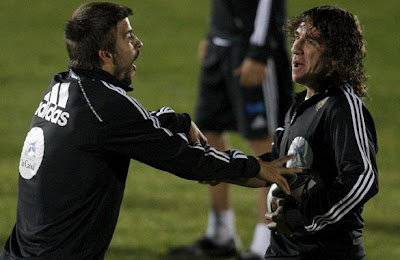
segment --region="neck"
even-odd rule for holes
[[[114,66],[111,64],[103,64],[101,67],[102,70],[107,72],[112,75],[114,75]]]
[[[318,88],[310,86],[307,86],[306,88],[307,92],[306,95],[306,99],[308,99],[312,97],[318,90]]]

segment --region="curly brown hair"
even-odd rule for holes
[[[304,22],[309,23],[320,32],[320,39],[327,47],[325,55],[328,59],[336,61],[332,73],[326,79],[330,86],[339,86],[347,83],[352,86],[356,94],[361,97],[368,96],[365,83],[366,81],[365,69],[363,61],[366,55],[366,51],[364,42],[362,29],[358,17],[343,9],[330,6],[320,6],[303,12],[289,21],[286,28],[290,37],[294,39],[295,33],[300,24]]]

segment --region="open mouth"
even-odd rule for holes
[[[135,73],[137,69],[137,68],[135,64],[133,63],[139,58],[140,52],[141,51],[137,51],[136,54],[137,55],[134,55],[132,62],[132,68]]]
[[[299,63],[301,62],[294,61],[292,64],[292,68],[295,69],[297,69],[303,66],[305,64]]]

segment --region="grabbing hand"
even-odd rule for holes
[[[300,210],[299,211],[298,205],[293,198],[289,197],[285,198],[272,197],[272,202],[273,208],[277,208],[272,213],[268,212],[265,216],[267,220],[272,221],[268,224],[268,228],[278,234],[287,236],[288,238],[304,236],[311,234],[305,229]]]
[[[269,183],[276,183],[286,194],[290,195],[290,188],[288,183],[286,179],[282,174],[289,173],[299,173],[303,170],[299,168],[288,168],[281,166],[294,157],[294,155],[289,155],[278,159],[271,162],[265,162],[258,158],[260,165],[260,172],[257,177]]]
[[[204,135],[199,129],[196,124],[192,121],[191,124],[191,126],[188,134],[189,142],[195,142],[199,143],[204,146],[207,144],[207,139]]]
[[[293,232],[285,222],[285,218],[284,214],[283,207],[285,200],[281,198],[273,197],[273,202],[277,207],[277,208],[273,213],[269,213],[265,214],[266,220],[272,221],[268,224],[268,228],[273,231],[279,234],[288,236],[289,238],[293,237]]]

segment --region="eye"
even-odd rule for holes
[[[132,42],[135,36],[133,33],[134,32],[129,32],[126,37],[127,40],[131,42],[131,40]]]
[[[315,46],[318,46],[319,44],[318,40],[312,37],[307,37],[307,41],[311,44]]]

